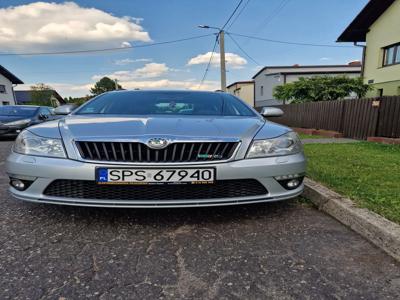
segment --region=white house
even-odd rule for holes
[[[13,90],[14,85],[19,84],[23,84],[23,82],[9,71],[7,69],[0,65],[0,105],[14,105],[16,104],[15,97],[14,88]]]
[[[248,104],[253,107],[254,107],[254,82],[252,81],[237,81],[227,86],[227,92],[240,98],[246,102]]]
[[[349,77],[359,77],[361,73],[361,64],[358,62],[353,62],[346,65],[325,65],[303,66],[298,65],[288,66],[266,66],[253,76],[255,95],[254,93],[255,101],[255,107],[260,107],[279,104],[283,102],[273,97],[273,91],[276,86],[296,81],[301,77],[325,76],[323,75],[334,76],[345,75]]]

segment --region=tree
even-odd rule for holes
[[[274,89],[274,97],[277,99],[289,101],[296,103],[319,101],[324,101],[339,100],[349,96],[353,93],[357,95],[358,99],[364,97],[368,91],[372,89],[371,85],[364,84],[362,78],[351,78],[344,76],[316,76],[309,78],[304,78],[302,77],[297,81],[278,86]]]
[[[53,94],[53,88],[43,83],[39,83],[30,87],[31,93],[31,99],[27,104],[35,105],[52,106],[51,98]]]
[[[69,97],[68,102],[69,103],[73,103],[79,105],[81,105],[95,96],[91,95],[93,96],[89,95],[85,95],[87,96],[72,98],[73,97]]]
[[[104,77],[94,84],[94,88],[93,86],[90,90],[91,93],[95,95],[99,95],[105,92],[116,90],[116,85],[115,81],[107,77]],[[122,88],[118,83],[118,89],[122,89]]]

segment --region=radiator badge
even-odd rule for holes
[[[160,138],[152,138],[147,142],[147,146],[150,148],[155,149],[162,149],[167,147],[168,145],[168,141],[166,139]]]

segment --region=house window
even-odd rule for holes
[[[3,106],[8,105],[10,105],[10,102],[8,101],[3,101],[2,104]]]
[[[260,88],[260,95],[263,96],[264,92],[264,88],[262,85]]]
[[[384,55],[383,66],[387,66],[391,65],[398,64],[400,63],[400,43],[393,45],[384,48]]]
[[[0,93],[4,93],[2,94],[6,93],[6,89],[5,85],[0,85]]]

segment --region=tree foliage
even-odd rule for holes
[[[74,97],[74,98],[70,96],[71,97],[65,97],[64,99],[67,103],[76,104],[80,106],[81,105],[89,100],[95,96],[91,95],[85,95],[87,96],[79,97]]]
[[[296,103],[319,101],[339,100],[349,96],[353,93],[357,95],[358,99],[364,97],[368,91],[372,88],[370,85],[364,84],[362,78],[351,78],[344,76],[314,76],[316,77],[306,78],[302,77],[297,81],[275,87],[274,92],[274,97],[277,99],[289,101]]]
[[[39,83],[30,87],[31,93],[31,100],[26,104],[34,105],[49,106],[53,106],[52,101],[51,103],[51,98],[53,94],[53,90],[50,86],[43,83]]]
[[[95,83],[95,85],[90,90],[91,93],[95,95],[99,95],[105,92],[116,90],[116,85],[115,81],[114,81],[108,77],[104,77]],[[118,89],[122,89],[122,88],[118,83]]]

